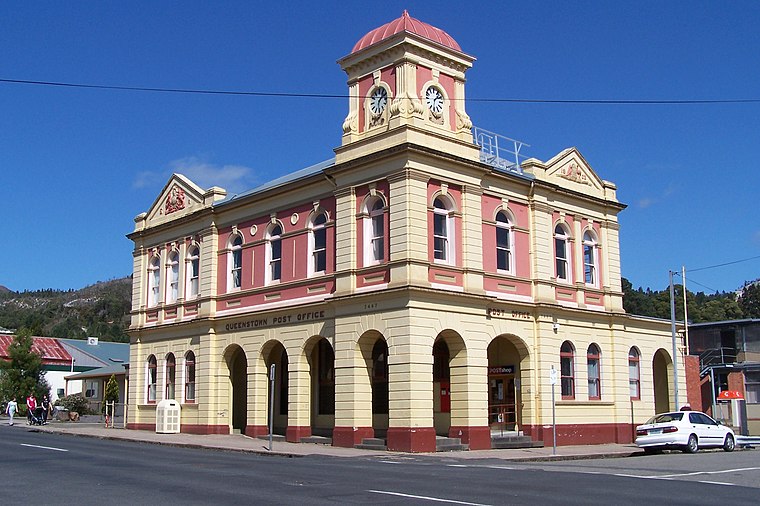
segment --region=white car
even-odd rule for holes
[[[636,445],[642,448],[648,453],[653,453],[665,448],[679,448],[688,453],[695,453],[701,448],[715,447],[731,453],[735,447],[735,435],[731,428],[721,424],[702,412],[694,411],[680,411],[660,414],[651,418],[644,424],[637,427],[636,432]]]

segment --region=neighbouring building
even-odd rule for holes
[[[760,434],[760,319],[743,319],[725,321],[690,324],[688,328],[689,351],[687,377],[690,403],[693,409],[702,410],[716,417],[727,420],[734,425],[738,425],[737,420],[732,420],[733,413],[728,409],[729,400],[722,400],[723,396],[730,399],[736,391],[744,400],[746,404],[747,432],[754,435]]]
[[[389,450],[435,451],[437,436],[457,437],[471,448],[491,448],[493,438],[521,431],[535,441],[551,441],[552,390],[555,394],[558,444],[631,442],[634,425],[674,406],[674,379],[669,322],[625,314],[622,303],[618,213],[626,207],[617,200],[615,184],[601,179],[575,148],[566,149],[547,161],[518,158],[520,143],[473,127],[465,108],[465,74],[474,61],[448,33],[405,14],[363,36],[339,63],[348,76],[348,114],[342,125],[342,141],[330,160],[300,170],[233,197],[217,186],[204,190],[179,173],[172,176],[148,211],[135,217],[133,283],[128,428],[155,430],[157,402],[173,398],[181,404],[181,432],[268,434],[271,371],[273,375],[273,430],[293,442],[317,435],[332,437],[332,445],[353,446],[372,436],[384,439]],[[683,367],[676,381],[685,398]]]
[[[65,391],[65,376],[70,373],[72,365],[72,358],[65,347],[55,337],[33,337],[32,351],[40,355],[42,362],[42,369],[45,374],[45,378],[50,388],[50,399],[53,403],[59,398],[63,396]],[[0,334],[0,360],[11,360],[8,351],[10,346],[15,338],[15,335],[5,334]],[[19,398],[26,397],[30,392],[20,392],[17,394]]]
[[[105,342],[90,336],[87,340],[59,339],[59,341],[71,354],[76,373],[73,372],[65,376],[66,386],[66,394],[81,393],[87,399],[91,409],[95,412],[101,411],[106,385],[112,374],[116,378],[119,388],[119,399],[116,414],[121,417],[126,402],[128,361],[129,361],[129,343]]]

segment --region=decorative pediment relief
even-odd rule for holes
[[[547,162],[546,167],[545,178],[561,186],[585,193],[595,194],[603,191],[604,184],[577,149],[570,148],[565,150]]]
[[[171,177],[145,216],[145,226],[149,227],[190,214],[206,206],[210,206],[215,201],[217,196],[223,196],[226,192],[218,188],[205,191],[183,175],[174,173]]]

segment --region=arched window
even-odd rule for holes
[[[160,298],[160,262],[158,257],[156,255],[150,259],[148,269],[148,282],[149,286],[148,303],[150,307],[158,305]]]
[[[452,239],[454,235],[453,224],[453,207],[446,198],[440,196],[435,198],[433,205],[433,239],[434,259],[442,262],[451,264],[454,263],[454,250],[452,246]]]
[[[274,225],[269,231],[267,238],[267,253],[266,251],[268,265],[266,279],[267,283],[277,282],[281,280],[282,262],[282,246],[281,242],[282,228],[280,225]]]
[[[635,346],[629,350],[628,358],[629,378],[629,384],[630,398],[634,400],[638,400],[641,398],[640,391],[640,353]]]
[[[389,414],[388,375],[388,348],[386,342],[382,339],[378,339],[375,344],[372,351],[372,414]]]
[[[170,353],[166,356],[165,373],[165,399],[175,399],[175,390],[176,368],[176,362],[174,354]]]
[[[310,244],[311,250],[311,254],[310,275],[322,274],[326,271],[327,257],[326,244],[327,246],[327,228],[326,230],[327,217],[326,213],[322,212],[315,216],[311,224]]]
[[[496,248],[497,270],[501,271],[512,272],[513,268],[512,252],[513,250],[512,241],[513,237],[512,230],[512,224],[506,212],[500,211],[496,216]]]
[[[231,291],[240,289],[242,285],[242,252],[243,238],[238,233],[232,237],[230,244],[230,248],[228,256],[229,277],[228,284],[228,290]]]
[[[571,281],[569,255],[569,234],[563,225],[559,224],[555,227],[555,249],[556,271],[556,279],[567,282]]]
[[[195,385],[196,361],[194,353],[192,351],[188,351],[185,355],[184,368],[184,402],[191,403],[195,402],[195,394],[196,390]]]
[[[156,403],[157,373],[157,361],[155,355],[149,355],[146,366],[146,401],[149,403]]]
[[[176,251],[172,251],[168,256],[166,272],[167,282],[166,302],[170,304],[176,302],[179,296],[179,255]]]
[[[583,240],[584,277],[585,284],[591,286],[598,286],[598,251],[596,237],[592,232],[588,231],[584,233]]]
[[[588,347],[587,354],[588,386],[588,398],[592,400],[597,400],[601,399],[600,370],[600,352],[599,348],[596,344],[592,344]]]
[[[561,391],[562,399],[575,399],[575,388],[574,375],[575,371],[574,364],[574,346],[568,341],[564,341],[560,350]]]
[[[197,297],[199,294],[199,250],[198,246],[193,245],[188,248],[186,259],[186,269],[185,273],[187,281],[186,284],[186,299],[191,299]]]
[[[381,197],[377,196],[368,199],[366,206],[366,213],[364,221],[364,236],[365,240],[364,249],[364,253],[365,265],[371,265],[380,263],[385,260],[385,204]]]

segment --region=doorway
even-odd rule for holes
[[[511,432],[516,430],[517,417],[516,388],[514,371],[513,366],[489,367],[489,424],[492,434],[502,434],[506,432]],[[512,370],[512,374],[506,374],[503,372]]]

